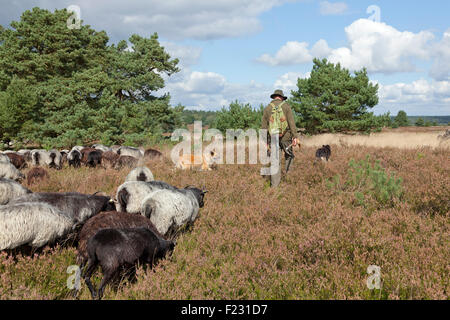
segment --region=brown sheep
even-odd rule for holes
[[[16,153],[10,152],[12,153],[6,153],[6,156],[8,156],[10,160],[10,161],[18,170],[25,168],[27,165],[25,159],[25,157]]]
[[[88,157],[89,153],[93,151],[96,151],[96,149],[88,147],[87,147],[85,148],[84,148],[80,151],[82,155],[81,162],[81,163],[86,164]]]
[[[102,154],[102,161],[101,159],[102,164],[105,169],[110,169],[114,168],[119,157],[120,156],[116,153],[112,151],[107,151]]]
[[[131,168],[129,169],[135,168],[138,164],[139,160],[131,156],[119,156],[119,157],[116,162],[115,167],[115,169],[119,170],[120,169],[126,167]]]
[[[50,178],[48,172],[44,169],[40,167],[34,167],[28,172],[27,177],[27,181],[28,185],[34,184],[35,182]]]
[[[160,160],[163,158],[163,154],[159,151],[155,149],[150,148],[146,150],[145,149],[144,156],[145,157],[150,160]]]
[[[149,219],[141,215],[125,213],[126,212],[109,211],[107,212],[103,212],[92,217],[85,223],[80,232],[78,238],[78,249],[77,264],[79,264],[82,268],[88,260],[87,245],[88,240],[101,229],[110,228],[128,228],[145,227],[150,229],[159,236],[165,239],[165,237],[160,234]]]

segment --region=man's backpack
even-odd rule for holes
[[[271,135],[275,134],[284,135],[284,134],[287,130],[288,126],[286,119],[286,118],[282,109],[282,105],[284,104],[284,100],[281,104],[277,105],[273,103],[269,104],[272,106],[272,112],[269,123],[269,134]]]

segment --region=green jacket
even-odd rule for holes
[[[289,141],[294,138],[299,139],[299,135],[297,131],[293,113],[290,105],[286,101],[281,107],[286,118],[288,125],[288,131],[283,137],[281,141]],[[272,113],[272,107],[270,103],[264,110],[263,115],[261,129],[269,129],[269,123]],[[271,101],[274,105],[280,105],[283,101],[276,99]]]

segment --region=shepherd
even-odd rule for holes
[[[275,152],[276,156],[276,161],[280,162],[281,156],[281,152],[284,151],[285,161],[285,171],[287,175],[294,157],[293,149],[299,142],[299,137],[295,123],[294,117],[291,106],[286,102],[287,98],[284,94],[282,90],[275,90],[275,92],[270,96],[272,100],[268,106],[264,110],[262,120],[262,129],[268,130],[268,145],[270,145],[270,140],[274,135],[278,135],[279,139],[279,146],[274,150],[269,150],[269,152]],[[278,166],[279,170],[274,174],[270,176],[271,187],[277,187],[280,183],[282,174],[281,170],[281,166]]]

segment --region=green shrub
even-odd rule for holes
[[[385,170],[377,159],[372,165],[369,154],[365,159],[357,162],[353,159],[348,163],[347,178],[342,184],[340,175],[334,176],[332,181],[327,181],[328,187],[339,190],[341,192],[347,192],[354,195],[353,204],[370,209],[376,209],[390,207],[394,207],[396,200],[401,198],[403,194],[402,179],[396,178],[394,174],[388,175]]]

